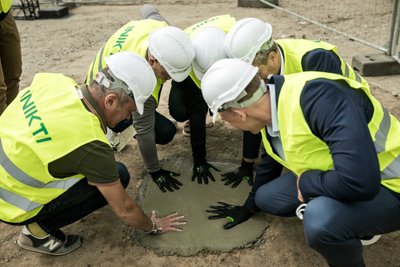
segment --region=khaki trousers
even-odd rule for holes
[[[6,108],[14,99],[17,95],[19,90],[19,82],[22,71],[20,36],[14,19],[10,11],[9,13],[0,23],[0,116]]]

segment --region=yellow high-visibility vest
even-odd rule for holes
[[[0,0],[0,13],[5,13],[9,11],[12,5],[12,0]]]
[[[30,87],[20,91],[17,97],[7,108],[0,118],[0,220],[15,223],[22,222],[34,216],[41,210],[43,206],[62,194],[80,180],[84,176],[78,175],[61,179],[53,177],[49,172],[48,164],[66,155],[84,144],[97,140],[109,144],[101,127],[99,119],[93,114],[87,111],[77,92],[77,85],[73,80],[61,74],[40,73],[36,75]]]
[[[236,19],[230,15],[228,14],[224,14],[226,15],[221,15],[213,17],[210,18],[197,23],[191,26],[190,26],[184,30],[189,36],[192,41],[196,35],[199,31],[205,27],[208,27],[213,26],[223,30],[226,34],[232,26],[236,23]],[[196,76],[193,70],[194,69],[192,69],[189,75],[195,83],[200,90],[201,88],[201,82]]]
[[[89,68],[86,83],[89,84],[95,77],[97,73],[107,66],[106,65],[104,58],[116,53],[123,51],[131,51],[145,58],[149,44],[149,36],[154,30],[168,26],[167,22],[148,19],[145,20],[131,21],[123,26],[113,34],[99,51],[95,59],[91,64]],[[158,104],[159,96],[162,85],[165,81],[157,77],[157,83],[152,93],[152,95]]]
[[[273,152],[271,145],[267,139],[267,134],[265,128],[261,131],[264,148],[268,154],[281,164],[299,176],[305,171],[314,169],[325,171],[331,170],[334,168],[332,156],[326,143],[313,134],[306,121],[303,115],[300,103],[300,98],[304,85],[309,81],[316,79],[322,79],[344,81],[354,90],[363,90],[370,100],[374,108],[374,113],[368,125],[372,140],[374,143],[380,167],[381,175],[381,184],[396,192],[400,193],[400,142],[397,140],[400,135],[400,122],[385,109],[371,93],[367,85],[358,82],[341,76],[342,75],[320,72],[304,72],[285,76],[285,81],[281,89],[277,105],[278,109],[277,112],[282,146],[284,153],[285,159],[283,159]]]
[[[338,56],[339,60],[340,58],[342,75],[353,80],[360,82],[364,84],[367,84],[366,80],[351,68],[339,55],[337,49],[334,45],[322,41],[316,40],[290,39],[281,39],[275,41],[282,48],[285,60],[283,74],[285,75],[294,73],[303,72],[302,65],[302,59],[306,53],[316,49],[322,49],[332,51]]]

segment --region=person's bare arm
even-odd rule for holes
[[[146,232],[150,231],[153,227],[152,219],[156,224],[157,228],[161,229],[160,232],[164,233],[170,231],[183,231],[179,227],[187,223],[184,220],[184,216],[179,215],[178,213],[174,213],[164,217],[157,218],[156,214],[154,212],[151,219],[146,215],[140,207],[128,194],[123,187],[120,182],[114,184],[106,186],[96,186],[105,198],[119,218],[134,228],[139,229]]]

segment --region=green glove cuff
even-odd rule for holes
[[[226,216],[226,219],[231,223],[235,221],[233,217],[229,216]]]

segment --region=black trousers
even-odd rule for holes
[[[167,118],[156,111],[155,112],[155,128],[154,126],[155,134],[155,140],[156,144],[164,145],[169,143],[170,142],[171,142],[175,135],[176,131],[175,125],[168,119]],[[115,127],[111,129],[115,132],[121,132],[123,131],[131,125],[132,125],[132,119],[129,120],[127,119],[118,123]]]
[[[188,120],[190,121],[190,141],[191,143],[193,156],[195,161],[200,161],[205,160],[206,154],[206,116],[209,108],[203,98],[201,91],[190,77],[179,83],[174,81],[173,80],[169,97],[169,110],[170,114],[176,121],[181,122]]]
[[[106,200],[95,186],[89,185],[86,178],[84,178],[69,189],[64,193],[44,206],[40,212],[35,216],[21,223],[11,223],[15,225],[25,225],[36,222],[48,233],[77,221],[89,214],[108,204]],[[121,183],[125,188],[128,186],[130,178],[129,172],[124,164],[117,162],[117,166]]]

